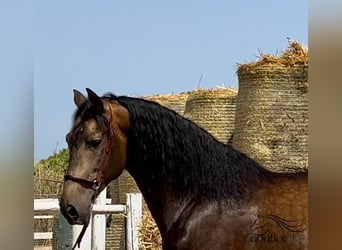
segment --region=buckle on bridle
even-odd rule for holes
[[[99,190],[100,184],[98,180],[96,178],[94,181],[93,179],[92,188],[93,190],[97,192]]]

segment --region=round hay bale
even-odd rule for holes
[[[175,111],[180,114],[183,115],[185,107],[185,104],[189,94],[189,92],[184,92],[179,94],[175,94],[157,95],[145,96],[144,99],[156,102],[170,109]]]
[[[297,42],[290,41],[289,48],[282,53],[279,57],[268,55],[261,55],[259,61],[240,65],[239,64],[237,72],[239,81],[239,92],[237,98],[233,144],[234,147],[242,151],[265,166],[279,172],[298,172],[307,171],[308,165],[308,56],[307,49]]]
[[[120,203],[126,204],[126,194],[131,193],[140,193],[140,191],[135,181],[131,175],[125,170],[123,172],[117,180],[118,180],[119,203]]]
[[[204,129],[206,130],[223,143],[230,144],[233,136],[237,90],[229,88],[216,88],[206,90],[202,89],[194,91],[190,94],[186,102],[184,114],[185,117],[193,121]]]
[[[108,249],[125,249],[125,215],[123,214],[112,214],[111,222],[110,227],[106,228],[106,244],[105,248]]]

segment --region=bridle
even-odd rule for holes
[[[109,120],[104,117],[108,122],[108,137],[107,142],[101,162],[100,166],[98,170],[97,175],[93,180],[90,180],[73,176],[68,174],[64,176],[64,181],[70,180],[79,184],[86,188],[94,190],[94,194],[93,199],[97,196],[99,189],[101,185],[101,181],[103,177],[103,173],[107,164],[108,159],[111,153],[112,148],[112,144],[115,134],[114,129],[112,125],[112,112],[110,104],[108,107],[109,107],[110,116]],[[78,126],[72,132],[72,133],[76,133],[80,128],[80,126]],[[82,121],[79,123],[82,124]]]
[[[94,194],[92,198],[92,202],[93,202],[98,194],[100,186],[101,186],[101,181],[103,177],[103,173],[107,164],[109,156],[110,156],[112,149],[112,143],[114,139],[115,135],[115,133],[114,129],[112,125],[112,110],[110,105],[108,105],[110,115],[109,120],[105,117],[104,117],[106,121],[107,119],[108,125],[108,137],[107,142],[101,162],[100,166],[98,170],[97,175],[93,180],[90,180],[78,177],[73,176],[68,174],[64,176],[64,181],[70,180],[71,181],[78,183],[84,187],[90,189],[94,190]],[[88,224],[84,224],[82,229],[72,249],[75,249],[76,246],[80,247],[80,244],[83,237],[87,228]],[[82,126],[78,126],[73,130],[70,133],[75,134],[81,127]],[[83,123],[82,118],[79,124]]]

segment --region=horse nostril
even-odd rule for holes
[[[70,205],[68,205],[67,208],[67,212],[71,219],[73,219],[75,222],[78,218],[78,213],[74,206]]]

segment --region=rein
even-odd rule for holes
[[[110,116],[109,121],[107,118],[108,124],[108,138],[107,142],[102,159],[97,175],[93,180],[88,180],[83,178],[75,177],[71,175],[68,175],[68,174],[64,176],[64,181],[70,180],[71,181],[78,183],[82,186],[86,188],[91,189],[95,192],[93,196],[92,201],[93,202],[98,194],[99,189],[101,185],[101,180],[103,176],[103,173],[107,164],[109,156],[111,153],[112,148],[112,144],[114,137],[115,134],[114,129],[112,125],[112,112],[110,104],[109,107]],[[85,224],[82,229],[72,249],[73,250],[76,246],[80,247],[80,244],[84,234],[87,228],[88,224]],[[75,129],[74,134],[79,128],[79,127]]]

